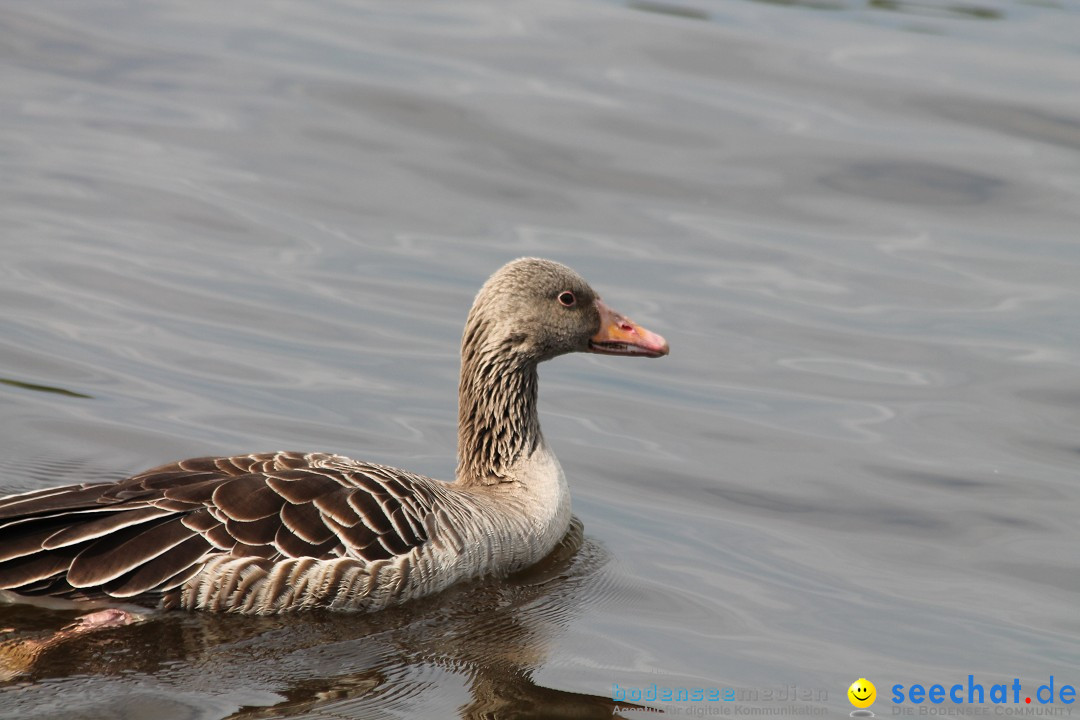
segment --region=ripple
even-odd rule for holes
[[[183,456],[278,447],[323,448],[448,476],[453,464],[457,346],[467,306],[489,271],[517,255],[548,255],[580,269],[611,304],[671,340],[672,356],[650,363],[594,357],[561,358],[543,368],[545,438],[559,451],[585,531],[557,558],[518,577],[482,581],[377,617],[219,618],[168,615],[47,657],[36,674],[0,689],[0,715],[149,717],[149,698],[175,717],[509,716],[530,711],[611,717],[612,680],[757,687],[786,681],[837,688],[833,669],[853,660],[895,678],[968,673],[973,646],[988,673],[1054,674],[1075,664],[1077,588],[1068,550],[1079,544],[1075,376],[1079,357],[1076,129],[1076,13],[1050,4],[803,2],[509,2],[494,14],[488,4],[130,4],[42,2],[5,13],[3,146],[0,352],[3,454],[0,482],[7,490],[108,479]],[[0,606],[1,625],[45,633],[70,621],[70,614]]]

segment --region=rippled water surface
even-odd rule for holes
[[[799,688],[818,693],[812,702],[650,703],[674,716],[747,706],[775,716],[784,706],[847,714],[846,687],[862,675],[878,683],[878,715],[890,714],[889,687],[966,681],[1080,684],[1080,240],[1080,10],[1069,0],[686,2],[86,2],[7,3],[0,11],[0,308],[0,492],[116,477],[187,456],[279,449],[328,450],[450,478],[454,465],[457,341],[472,295],[490,272],[516,255],[544,255],[578,268],[612,305],[670,340],[671,357],[649,362],[594,356],[563,357],[542,368],[542,421],[569,477],[582,529],[546,564],[511,580],[479,582],[386,614],[267,619],[170,615],[33,653],[25,642],[71,622],[73,612],[0,605],[3,718],[540,717],[647,717],[612,707],[613,688]]]

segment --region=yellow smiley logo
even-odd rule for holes
[[[857,708],[867,708],[871,706],[876,698],[876,688],[871,682],[864,678],[860,678],[851,685],[848,690],[848,697],[853,706]]]

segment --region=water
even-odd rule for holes
[[[253,619],[176,615],[108,632],[40,657],[0,689],[0,717],[100,718],[565,716],[612,717],[612,687],[797,688],[819,693],[799,706],[847,714],[846,687],[861,676],[878,684],[877,714],[891,714],[891,685],[1021,682],[1029,695],[1047,681],[1080,683],[1078,416],[1080,225],[1080,13],[1071,2],[759,2],[331,3],[122,3],[9,3],[0,13],[0,195],[0,377],[3,492],[119,476],[185,456],[278,449],[330,450],[448,478],[453,470],[457,339],[473,294],[490,272],[516,255],[545,255],[576,267],[612,305],[670,340],[672,356],[652,362],[588,356],[564,357],[542,368],[543,428],[569,474],[582,530],[550,564],[507,582],[484,582],[378,616]],[[43,636],[71,621],[73,613],[0,606],[0,625]],[[674,715],[750,706],[769,713],[793,703],[759,700],[652,704]]]

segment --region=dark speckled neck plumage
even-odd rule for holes
[[[537,411],[537,393],[538,379],[536,362],[514,351],[512,340],[501,344],[483,342],[483,322],[470,316],[463,346],[461,375],[459,389],[459,426],[457,482],[462,485],[490,485],[510,479],[511,470],[517,462],[529,456],[542,440]]]

